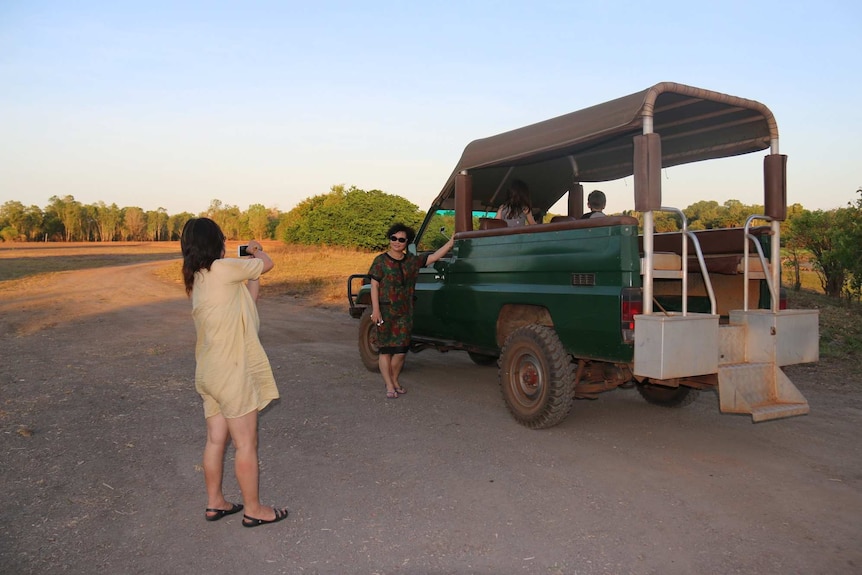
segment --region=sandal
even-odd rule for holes
[[[224,517],[238,512],[243,509],[243,505],[239,504],[231,503],[230,502],[231,508],[227,510],[214,508],[207,508],[205,511],[205,517],[206,521],[216,521]],[[214,515],[209,515],[210,513],[214,513]]]
[[[267,524],[275,523],[283,520],[288,517],[289,513],[287,509],[280,509],[274,508],[275,518],[271,520],[265,520],[251,517],[247,515],[243,515],[242,525],[249,528]]]
[[[397,391],[393,390],[391,391],[387,390],[386,394],[386,398],[389,399],[394,399],[398,398],[398,394]]]
[[[407,393],[407,391],[405,388],[398,386],[400,387],[396,387],[395,390],[398,393],[396,394],[402,395]]]

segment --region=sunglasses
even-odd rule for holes
[[[400,243],[405,243],[407,242],[407,238],[403,237],[398,237],[394,235],[389,236],[390,241],[396,242],[394,241],[396,241]]]

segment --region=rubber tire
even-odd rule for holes
[[[379,367],[378,358],[379,352],[377,344],[376,327],[371,318],[372,309],[367,307],[361,316],[358,334],[358,346],[360,355],[362,362],[366,369],[372,372],[379,372]]]
[[[567,418],[574,402],[574,380],[571,359],[553,329],[542,325],[528,325],[517,329],[509,335],[505,342],[499,362],[499,382],[504,402],[514,419],[528,428],[541,429],[553,427]]]
[[[468,352],[469,357],[476,365],[483,366],[491,366],[497,364],[498,358],[494,356],[472,352]]]
[[[639,393],[648,403],[664,407],[675,408],[683,407],[689,405],[695,401],[699,394],[699,390],[684,386],[680,386],[675,388],[649,384],[650,383],[641,383],[636,385]]]

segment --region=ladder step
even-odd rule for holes
[[[758,422],[800,415],[809,414],[810,410],[808,403],[774,403],[753,407],[751,411],[752,422]]]
[[[753,422],[758,422],[810,413],[807,401],[780,368],[770,363],[744,363],[719,366],[718,378],[720,407],[722,412],[731,413],[750,414]]]

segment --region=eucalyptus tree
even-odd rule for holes
[[[26,206],[19,201],[11,200],[0,206],[0,227],[3,231],[4,238],[12,240],[21,240],[30,241],[40,239],[44,217],[42,210],[36,205]]]
[[[164,208],[160,207],[158,209],[146,212],[146,222],[147,238],[151,241],[162,241],[167,239],[168,233],[168,229],[167,225],[169,216]]]
[[[268,237],[268,232],[270,224],[270,215],[268,210],[261,204],[254,204],[249,206],[247,213],[247,223],[249,231],[255,239],[262,239]]]
[[[73,241],[81,237],[82,227],[82,217],[81,204],[70,195],[60,197],[55,195],[49,198],[49,205],[47,211],[51,212],[62,225],[61,231],[64,241]]]
[[[96,218],[98,222],[99,229],[100,241],[105,242],[115,241],[118,237],[120,230],[123,218],[122,212],[115,202],[109,206],[101,201],[96,204]]]
[[[141,208],[132,206],[123,209],[123,220],[122,229],[127,240],[136,241],[144,240],[146,231],[146,217],[145,213]]]

